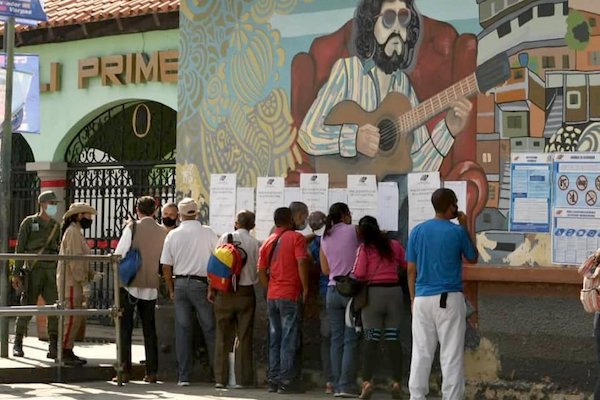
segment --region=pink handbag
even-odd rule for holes
[[[583,287],[580,293],[580,299],[586,312],[591,313],[600,312],[600,254],[597,250],[597,252],[588,257],[579,268],[578,271],[583,277]]]

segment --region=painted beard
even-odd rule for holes
[[[382,45],[377,42],[373,56],[373,60],[378,68],[379,68],[386,74],[391,74],[397,70],[406,69],[410,64],[412,51],[410,49],[410,45],[402,39],[399,34],[391,34],[387,41]],[[402,51],[399,55],[395,50],[390,57],[385,52],[385,48],[390,41],[395,38],[400,38],[402,45]]]

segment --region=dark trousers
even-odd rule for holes
[[[216,321],[215,355],[214,370],[216,383],[227,384],[229,372],[229,354],[233,348],[236,336],[239,342],[235,354],[236,383],[245,386],[254,386],[253,335],[256,300],[253,286],[238,287],[238,292],[231,293],[218,292],[215,300],[214,309]]]
[[[301,303],[288,300],[281,300],[268,300],[269,328],[269,365],[268,378],[269,382],[275,384],[286,385],[295,380],[299,369],[296,363],[300,333],[299,332],[301,321]]]
[[[598,365],[600,369],[600,313],[596,313],[594,320],[594,334],[596,341],[596,346],[598,361]],[[595,388],[594,393],[594,400],[600,400],[600,372],[599,370]]]
[[[142,323],[146,360],[146,375],[153,375],[157,373],[158,369],[158,344],[155,319],[155,312],[156,300],[144,300],[133,297],[124,288],[120,288],[123,310],[121,329],[122,340],[121,353],[122,360],[125,372],[131,372],[131,348],[132,334],[134,322],[134,313],[136,308],[140,319]]]

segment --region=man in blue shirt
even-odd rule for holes
[[[435,218],[427,221],[415,227],[409,237],[407,257],[408,265],[408,280],[413,314],[412,327],[413,345],[409,387],[411,400],[425,400],[429,390],[429,376],[437,345],[440,342],[440,359],[442,374],[442,391],[444,399],[457,400],[464,398],[464,342],[466,326],[466,305],[463,293],[462,268],[463,258],[470,263],[476,263],[478,258],[474,235],[467,231],[467,216],[458,210],[457,197],[451,189],[437,189],[432,196],[432,203],[436,213]],[[451,220],[458,218],[459,225],[454,224]]]

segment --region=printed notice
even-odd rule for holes
[[[456,194],[458,201],[458,210],[467,213],[467,181],[445,181],[443,184],[445,188],[450,189]],[[458,224],[458,220],[456,218],[452,220],[453,223]]]
[[[284,190],[284,206],[288,206],[293,202],[298,202],[302,201],[302,196],[301,189],[298,187],[286,187]]]
[[[398,231],[399,207],[399,194],[397,182],[380,182],[378,186],[378,210],[377,219],[381,229],[393,232]]]
[[[600,209],[582,209],[554,208],[553,213],[552,254],[552,262],[556,264],[569,265],[577,265],[581,263],[590,255],[600,247]]]
[[[421,172],[417,173],[409,173],[407,181],[408,193],[409,219],[409,234],[416,225],[435,217],[435,212],[431,202],[431,197],[434,191],[438,189],[441,185],[439,172]]]
[[[258,177],[257,181],[256,196],[257,211],[256,214],[256,236],[258,240],[265,240],[269,235],[274,225],[273,217],[274,211],[278,208],[285,206],[284,199],[284,181],[283,177]]]
[[[253,212],[255,211],[255,201],[254,203],[255,189],[252,187],[237,187],[237,200],[236,204],[237,212],[244,210],[247,210]]]
[[[329,176],[328,174],[300,174],[300,185],[302,200],[308,207],[309,212],[320,211],[326,214],[328,213],[328,206],[329,200],[328,196]]]
[[[359,220],[364,216],[369,215],[377,218],[378,198],[378,193],[376,177],[375,175],[347,175],[347,189],[348,205],[352,213],[352,219],[354,224],[358,224]]]
[[[211,227],[220,235],[233,229],[235,220],[236,208],[236,174],[211,174],[210,197],[210,201],[209,218]]]
[[[600,194],[600,153],[585,152],[587,153],[561,153],[555,155],[553,168],[554,174],[554,206],[560,208],[600,208],[600,202],[598,198]]]
[[[516,153],[511,155],[511,195],[509,227],[509,231],[528,232],[549,232],[551,219],[551,183],[552,155],[543,153],[528,154],[524,153]]]

